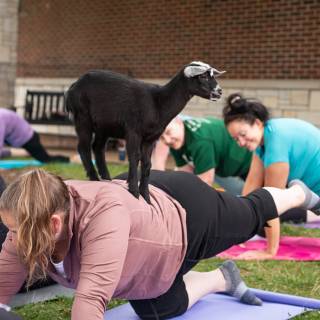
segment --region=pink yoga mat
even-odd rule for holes
[[[280,242],[280,246],[277,255],[272,259],[279,260],[290,260],[309,261],[313,261],[320,260],[320,238],[312,238],[296,237],[282,236]],[[243,245],[238,245],[234,246],[227,250],[217,255],[222,258],[229,258],[236,259],[240,254],[250,250],[264,250],[266,247],[266,239],[260,239],[258,240],[252,240],[248,241]]]

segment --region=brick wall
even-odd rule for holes
[[[52,78],[77,77],[87,69],[98,68],[107,68],[132,75],[139,78],[169,78],[184,64],[194,59],[201,60],[228,71],[225,78],[232,79],[320,79],[320,0],[215,0],[190,1],[168,0],[67,0],[21,0],[19,14],[18,63],[18,77],[39,77]]]
[[[14,92],[16,69],[16,52],[17,30],[17,8],[18,0],[0,0],[0,107],[7,107],[13,104],[14,98]]]

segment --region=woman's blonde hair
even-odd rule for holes
[[[17,251],[22,261],[26,266],[28,271],[28,278],[27,285],[29,286],[36,280],[45,278],[50,258],[53,253],[55,244],[53,231],[51,227],[50,219],[53,213],[60,211],[65,213],[67,224],[69,211],[69,193],[67,187],[60,177],[47,172],[41,169],[37,169],[28,172],[22,175],[7,187],[0,198],[0,211],[10,213],[17,223]]]

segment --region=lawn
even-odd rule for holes
[[[264,261],[258,262],[238,261],[238,265],[244,278],[249,286],[262,289],[278,292],[287,293],[320,299],[320,281],[319,262],[268,261]],[[26,306],[16,309],[16,312],[20,314],[25,320],[45,320],[50,319],[61,320],[70,319],[70,314],[72,299],[60,298],[53,301]],[[52,164],[42,167],[49,171],[58,174],[67,179],[85,179],[85,174],[81,165],[65,165]],[[320,237],[320,230],[305,229],[289,225],[283,225],[282,230],[282,234],[289,235],[313,237]],[[216,258],[200,262],[195,269],[201,271],[207,271],[217,267],[222,260]],[[320,319],[320,312],[310,312],[294,318],[298,320]],[[124,165],[109,165],[111,175],[114,176],[122,172],[126,171],[127,167]],[[112,301],[109,308],[117,305],[123,301]],[[14,174],[25,171],[25,170],[15,170]]]

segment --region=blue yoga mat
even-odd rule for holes
[[[42,163],[36,160],[0,160],[0,169],[11,169],[20,168],[28,166],[38,166],[42,165]]]
[[[286,320],[311,309],[320,309],[320,300],[282,294],[259,290],[254,290],[264,301],[263,306],[251,306],[240,303],[236,298],[221,294],[210,294],[204,297],[182,316],[173,318],[171,319],[188,320],[196,320],[200,319],[207,320],[212,319],[235,320],[233,319],[242,320],[256,319],[263,320]],[[106,312],[105,317],[106,320],[116,320],[120,319],[125,320],[138,320],[139,318],[134,312],[129,303],[118,307],[117,307]]]
[[[258,289],[252,289],[253,292],[262,300],[266,302],[278,303],[290,305],[298,306],[310,309],[315,309],[320,310],[320,300],[298,296],[286,294],[276,293],[262,290]]]

